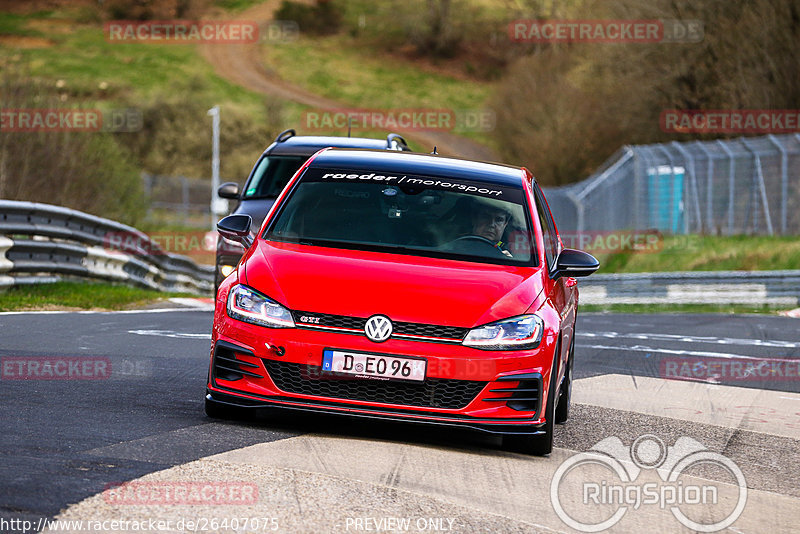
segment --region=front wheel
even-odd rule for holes
[[[512,434],[503,436],[503,448],[510,451],[539,456],[547,456],[552,452],[553,444],[554,425],[556,418],[556,403],[558,396],[557,388],[558,360],[558,356],[560,349],[560,342],[556,349],[556,354],[551,371],[548,392],[548,397],[544,413],[545,417],[545,423],[541,429],[544,433],[535,435],[516,435]]]

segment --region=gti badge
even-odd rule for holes
[[[382,315],[374,315],[367,320],[364,329],[367,337],[372,341],[378,343],[386,341],[392,335],[393,327],[391,320],[387,317]]]

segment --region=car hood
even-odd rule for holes
[[[337,249],[305,245],[277,243],[260,240],[249,255],[244,271],[243,282],[293,310],[360,317],[383,314],[396,321],[467,327],[475,326],[525,313],[541,293],[542,287],[539,268],[496,265],[383,253]]]

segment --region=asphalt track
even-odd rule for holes
[[[796,376],[778,376],[800,360],[800,336],[796,319],[761,316],[584,314],[579,316],[573,410],[569,423],[557,427],[554,453],[548,458],[533,458],[499,450],[498,438],[466,431],[295,414],[271,416],[243,422],[219,422],[204,416],[202,403],[210,342],[211,314],[206,310],[151,310],[132,313],[38,313],[0,314],[0,358],[91,358],[110,369],[110,375],[98,380],[16,380],[6,367],[0,384],[2,430],[0,441],[0,532],[21,532],[20,524],[1,523],[3,519],[28,520],[41,527],[40,518],[157,518],[255,516],[274,518],[279,532],[434,531],[573,531],[555,514],[549,495],[551,478],[560,464],[604,439],[616,436],[627,446],[644,434],[653,434],[669,446],[687,436],[736,463],[748,481],[747,505],[731,532],[793,532],[800,517],[800,470],[796,461],[800,436],[800,379]],[[100,494],[111,485],[145,476],[144,480],[248,480],[258,484],[259,507],[111,506]],[[689,531],[663,510],[642,507],[629,513],[614,529],[621,532],[649,530]],[[691,380],[673,380],[677,361],[755,362],[748,376],[727,377],[718,372],[702,373]],[[722,474],[702,470],[692,474],[698,480],[718,480],[721,494],[732,489]],[[385,523],[390,517],[411,520],[410,530],[401,523]]]

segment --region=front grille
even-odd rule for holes
[[[469,329],[465,328],[406,322],[393,322],[393,336],[429,337],[452,341],[462,341]],[[342,328],[357,330],[363,332],[367,318],[362,318],[347,316],[298,311],[294,311],[293,315],[297,326],[310,328],[319,327]]]
[[[468,330],[465,328],[452,327],[414,323],[398,322],[394,324],[394,334],[433,337],[451,339],[463,340]]]
[[[280,390],[289,393],[399,405],[447,409],[461,409],[467,406],[480,392],[488,382],[428,378],[422,382],[385,381],[354,378],[350,375],[339,373],[321,373],[320,367],[265,359],[264,364],[272,380]]]
[[[325,326],[339,328],[357,329],[363,331],[367,318],[360,318],[345,316],[297,311],[293,313],[295,321],[302,326]],[[303,318],[314,318],[314,321],[304,321]],[[317,323],[316,319],[320,320]]]

